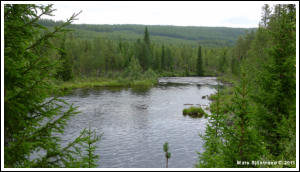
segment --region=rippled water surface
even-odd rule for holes
[[[205,118],[197,119],[182,116],[182,109],[191,106],[185,104],[194,104],[207,105],[211,102],[206,98],[201,97],[214,93],[217,82],[214,77],[175,77],[171,78],[160,78],[158,86],[147,90],[139,89],[124,89],[118,88],[110,89],[106,88],[96,89],[77,89],[67,96],[62,98],[78,107],[80,112],[69,120],[69,121],[63,137],[63,144],[77,137],[82,129],[90,126],[99,133],[103,133],[101,141],[97,143],[98,148],[96,153],[100,155],[99,167],[110,168],[159,168],[165,166],[165,159],[163,149],[164,142],[168,141],[172,158],[169,161],[169,167],[178,168],[189,168],[194,166],[198,157],[197,152],[203,152],[202,141],[198,133],[204,133],[207,121]]]

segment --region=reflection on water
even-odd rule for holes
[[[99,167],[146,168],[157,168],[164,167],[165,159],[162,147],[164,143],[168,140],[172,156],[169,162],[169,167],[180,168],[186,168],[193,167],[197,160],[197,151],[203,152],[201,137],[200,139],[199,134],[205,131],[207,119],[203,118],[199,119],[194,119],[182,116],[182,109],[188,107],[184,104],[195,104],[207,105],[211,102],[206,98],[201,97],[212,94],[216,91],[212,86],[217,84],[216,79],[212,77],[195,77],[181,78],[177,77],[172,80],[172,78],[160,78],[160,83],[157,87],[145,89],[146,88],[106,88],[78,89],[63,98],[70,103],[74,103],[75,106],[79,106],[81,113],[71,118],[65,131],[62,144],[65,144],[72,139],[76,138],[82,129],[88,127],[89,125],[99,133],[103,133],[102,139],[98,144],[98,148],[96,153],[100,155]]]

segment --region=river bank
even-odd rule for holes
[[[198,77],[195,73],[191,73],[188,75],[182,72],[163,72],[158,74],[154,72],[145,72],[147,73],[140,74],[136,74],[136,76],[132,77],[125,77],[118,73],[114,74],[114,76],[91,77],[76,77],[69,81],[56,81],[55,83],[56,87],[60,90],[70,90],[79,88],[83,88],[106,87],[147,87],[149,88],[157,85],[158,83],[158,79],[162,77]],[[231,83],[231,80],[227,77],[220,76],[217,79],[225,83]],[[208,75],[206,76],[201,76],[204,77],[213,77],[215,76]]]
[[[139,79],[118,78],[99,78],[94,77],[90,78],[87,78],[75,79],[71,81],[63,82],[57,82],[56,85],[60,90],[68,90],[80,88],[85,88],[104,87],[151,87],[157,85],[157,78]]]

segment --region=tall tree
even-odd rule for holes
[[[65,27],[75,20],[78,14],[73,14],[72,17],[60,25],[55,27],[52,32],[36,23],[43,15],[51,15],[53,11],[52,5],[12,4],[5,4],[4,9],[4,37],[5,45],[4,49],[5,69],[4,121],[4,167],[70,167],[70,162],[75,162],[80,155],[81,149],[79,144],[83,142],[81,135],[76,139],[65,147],[61,147],[59,143],[60,139],[57,134],[62,134],[67,120],[73,115],[77,113],[74,107],[57,98],[54,93],[58,92],[52,84],[54,79],[57,66],[57,59],[49,55],[52,52],[57,53],[51,43],[53,39],[66,31]],[[33,159],[28,158],[34,153],[39,151],[44,152],[40,157]],[[66,111],[63,106],[69,107]]]
[[[57,75],[58,78],[64,80],[62,81],[67,81],[73,78],[73,74],[72,70],[73,66],[72,64],[73,62],[70,55],[66,53],[66,37],[64,34],[64,38],[62,40],[61,46],[59,50],[60,60],[59,58],[60,66],[58,70]]]
[[[249,93],[249,83],[246,77],[246,73],[242,71],[241,78],[237,85],[234,89],[234,95],[232,99],[231,98],[232,104],[227,106],[229,111],[232,116],[230,120],[233,124],[230,126],[225,126],[223,131],[225,143],[223,148],[224,160],[226,167],[249,167],[254,166],[250,164],[239,166],[238,161],[250,162],[254,159],[259,161],[266,153],[264,148],[265,148],[262,138],[254,126],[256,125],[253,118],[255,110],[251,104]]]
[[[166,60],[165,53],[165,49],[164,45],[162,45],[161,50],[161,69],[164,70],[165,70],[166,66]]]
[[[219,56],[218,67],[219,72],[224,73],[226,69],[227,65],[227,51],[225,48],[222,52],[220,58]]]
[[[169,46],[168,46],[165,51],[165,67],[167,70],[171,70],[172,72],[173,68],[173,59],[172,52]]]
[[[216,168],[225,166],[223,159],[223,151],[222,153],[223,142],[222,144],[223,134],[224,130],[223,130],[225,122],[225,118],[224,114],[221,109],[220,91],[220,87],[219,82],[217,86],[217,91],[216,95],[214,99],[215,101],[211,107],[211,115],[209,115],[209,123],[206,127],[205,134],[199,136],[205,141],[204,146],[205,150],[201,153],[198,152],[199,157],[199,161],[196,165],[196,167],[201,168],[207,168],[214,167]]]
[[[262,8],[262,13],[260,25],[261,27],[266,28],[269,21],[272,10],[271,10],[269,5],[267,4],[265,4]]]
[[[144,36],[144,41],[149,47],[150,45],[150,39],[148,29],[149,28],[145,27]]]
[[[256,83],[258,87],[254,96],[255,100],[259,107],[259,112],[257,115],[260,130],[265,137],[271,154],[277,157],[284,154],[288,154],[293,155],[291,158],[295,158],[292,152],[295,152],[295,143],[291,142],[295,135],[295,124],[296,90],[296,26],[295,5],[276,5],[274,13],[272,15],[268,24],[268,30],[271,36],[271,41],[272,45],[270,49],[268,49],[268,54],[270,58],[270,62],[264,66],[264,70],[260,72]],[[288,152],[285,152],[287,147],[283,144],[292,143]],[[282,132],[285,130],[290,132]]]
[[[199,46],[198,49],[197,64],[197,73],[199,76],[203,76],[203,62],[202,57],[201,46]]]

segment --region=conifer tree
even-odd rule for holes
[[[279,4],[274,7],[274,14],[271,15],[268,25],[268,31],[271,37],[272,46],[268,49],[268,53],[270,60],[269,64],[265,64],[263,70],[258,75],[256,83],[258,87],[253,97],[259,108],[257,115],[257,122],[262,135],[265,136],[265,139],[268,145],[268,148],[273,156],[281,159],[284,154],[289,154],[291,158],[295,158],[295,142],[292,141],[295,136],[295,120],[296,114],[295,110],[296,104],[296,44],[296,26],[295,5],[287,5],[289,4],[281,5]],[[284,146],[285,144],[291,144],[290,146]],[[285,148],[289,147],[289,151]]]
[[[199,46],[198,49],[197,64],[197,72],[198,76],[203,76],[203,62],[202,57],[201,46]]]
[[[165,49],[163,44],[162,46],[161,51],[161,69],[164,70],[166,65],[165,53]]]
[[[205,148],[204,152],[200,153],[198,153],[199,157],[199,161],[196,165],[197,168],[209,168],[214,167],[212,168],[224,167],[225,165],[223,160],[222,141],[223,133],[223,128],[225,120],[224,116],[221,112],[220,97],[220,87],[218,82],[217,89],[217,90],[215,102],[211,108],[211,115],[209,115],[209,121],[206,127],[205,134],[200,136],[205,142],[203,147]]]
[[[66,37],[65,34],[62,40],[61,46],[59,50],[59,56],[60,54],[59,62],[60,64],[58,68],[57,76],[58,78],[64,80],[62,81],[67,81],[71,79],[72,79],[73,75],[72,74],[72,63],[73,63],[71,58],[66,52]]]
[[[150,40],[149,33],[147,27],[145,27],[144,36],[144,42],[148,45],[146,46],[150,46]]]
[[[244,72],[241,74],[241,78],[238,84],[234,89],[234,96],[232,99],[232,104],[228,108],[233,116],[230,120],[232,121],[233,126],[225,126],[223,131],[225,140],[223,149],[224,157],[223,155],[225,167],[255,167],[250,164],[248,165],[243,165],[239,166],[238,161],[244,161],[250,162],[255,159],[257,161],[261,159],[265,153],[264,144],[262,138],[258,133],[254,126],[256,125],[253,118],[255,110],[251,105],[249,97],[249,92],[248,81]]]
[[[4,123],[4,167],[70,167],[73,162],[80,162],[80,153],[82,148],[80,145],[83,141],[82,134],[64,148],[59,144],[60,139],[56,134],[62,134],[67,121],[71,116],[77,113],[75,108],[55,96],[59,91],[52,85],[58,65],[57,59],[49,55],[52,52],[56,53],[52,43],[53,39],[67,31],[64,27],[68,25],[75,20],[78,14],[74,14],[64,23],[56,27],[51,31],[36,22],[44,15],[52,15],[53,10],[51,5],[15,4],[5,4],[4,9],[4,37],[5,45],[4,50],[5,68]],[[38,152],[44,152],[37,158],[30,158],[32,154]]]
[[[261,20],[262,19],[260,23],[260,26],[264,28],[268,28],[267,27],[271,14],[272,10],[271,10],[269,5],[267,4],[265,4],[262,8],[262,16]]]
[[[168,168],[168,161],[171,157],[171,152],[170,154],[169,149],[168,142],[165,142],[163,146],[163,149],[165,153],[166,163],[166,168]]]
[[[93,132],[89,126],[89,130],[85,129],[82,131],[83,139],[83,147],[85,152],[84,153],[81,164],[79,162],[80,167],[91,168],[97,167],[97,160],[99,159],[99,155],[97,155],[94,153],[97,147],[95,144],[97,142],[101,139],[101,134],[100,136],[96,135],[96,131],[94,129]]]
[[[227,54],[227,50],[226,49],[224,50],[223,51],[220,57],[219,56],[218,67],[219,72],[224,73],[227,65],[227,59],[226,58]]]

